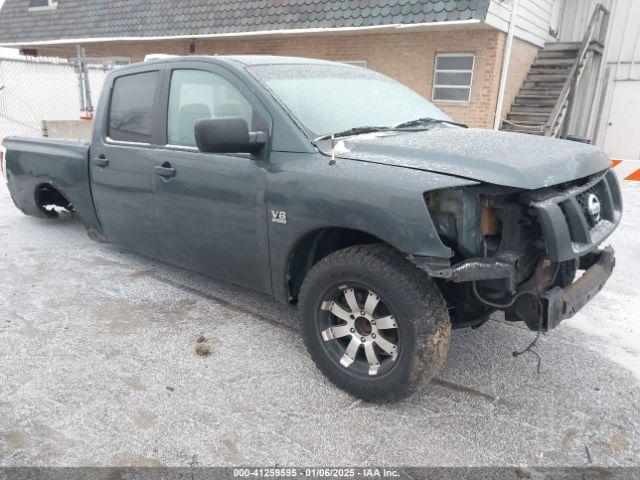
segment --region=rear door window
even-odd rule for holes
[[[109,113],[108,136],[111,140],[144,143],[151,143],[151,135],[152,113],[159,72],[153,71],[119,77],[114,81]]]

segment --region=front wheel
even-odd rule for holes
[[[433,281],[396,251],[381,245],[347,247],[324,258],[309,273],[302,286],[299,302],[304,341],[315,363],[331,381],[348,392],[370,401],[395,401],[410,395],[428,383],[443,365],[448,349],[450,334],[450,321],[444,300]]]

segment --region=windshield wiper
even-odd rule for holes
[[[400,129],[407,128],[415,126],[427,125],[432,124],[448,124],[464,128],[470,128],[465,124],[456,122],[442,119],[438,119],[430,117],[422,117],[422,118],[400,123],[393,126],[394,129]]]
[[[469,127],[464,124],[446,120],[437,119],[430,117],[424,117],[418,119],[398,124],[390,127],[384,126],[365,126],[355,127],[339,132],[326,134],[316,138],[313,141],[314,146],[319,141],[328,140],[332,140],[331,151],[331,158],[330,165],[336,164],[335,141],[336,138],[369,133],[377,132],[396,131],[415,126],[445,123],[465,128]]]
[[[363,126],[351,128],[343,131],[327,134],[314,139],[314,142],[335,138],[362,134],[375,132],[382,131],[388,131],[393,129],[391,127],[377,126]]]
[[[317,141],[331,140],[331,159],[329,163],[331,165],[335,165],[336,161],[336,156],[335,147],[336,149],[335,138],[375,132],[394,130],[390,127],[376,126],[361,126],[334,133],[327,134],[314,139],[313,144],[317,146]]]

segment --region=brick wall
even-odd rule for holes
[[[407,85],[431,100],[435,58],[437,53],[475,53],[476,57],[470,103],[461,104],[437,102],[438,106],[453,118],[475,127],[492,128],[498,92],[505,34],[494,29],[472,29],[407,33],[311,35],[278,37],[207,39],[195,40],[196,54],[212,55],[239,54],[262,54],[310,57],[338,61],[366,61],[368,67],[387,75]],[[127,42],[86,45],[87,55],[91,57],[120,56],[130,57],[132,61],[140,61],[148,53],[188,54],[189,40]],[[509,92],[516,91],[521,83],[521,70],[527,62],[528,55],[514,62],[518,71],[511,76]],[[75,54],[71,47],[40,48],[38,54],[71,57]],[[519,45],[514,51],[514,57],[527,49]],[[505,105],[505,112],[511,102]]]
[[[505,91],[504,105],[502,111],[502,119],[506,118],[507,114],[519,91],[522,86],[527,75],[540,49],[536,46],[518,38],[514,38],[511,54],[508,79]]]

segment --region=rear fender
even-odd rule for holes
[[[32,138],[9,137],[4,142],[7,151],[6,158],[6,168],[9,191],[16,206],[27,215],[44,216],[37,203],[36,193],[39,186],[45,184],[52,185],[73,205],[77,214],[87,229],[101,231],[95,212],[91,193],[88,167],[89,151],[89,143],[84,141],[59,140]]]

